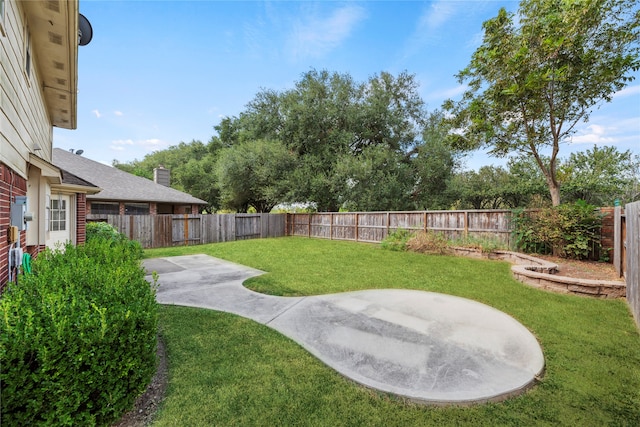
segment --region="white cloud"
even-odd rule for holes
[[[123,112],[116,110],[115,112],[114,110],[114,115],[120,117],[124,115]]]
[[[428,100],[432,100],[443,101],[449,99],[454,99],[461,95],[464,91],[468,89],[468,85],[464,84],[461,84],[454,87],[428,93],[426,97]]]
[[[142,141],[141,142],[140,140],[139,145],[144,146],[158,146],[164,144],[162,143],[164,142],[159,139],[147,139]]]
[[[574,144],[607,145],[613,145],[627,147],[637,152],[640,148],[637,143],[640,139],[640,117],[636,115],[627,116],[613,115],[609,114],[607,115],[600,115],[591,117],[590,123],[582,125],[573,136],[567,140]]]
[[[127,140],[116,140],[112,141],[112,146],[117,146],[134,145],[134,141],[130,139],[125,139]]]
[[[614,127],[607,127],[595,124],[590,124],[586,129],[571,137],[571,142],[578,144],[611,144],[616,142],[615,136],[618,130]]]
[[[415,55],[425,46],[436,42],[443,34],[442,27],[455,17],[458,11],[461,6],[455,2],[444,0],[440,0],[435,2],[429,3],[430,7],[426,8],[423,13],[419,18],[412,36],[408,39],[404,48],[402,57],[406,59]]]
[[[613,95],[613,98],[619,98],[623,97],[636,95],[640,95],[640,85],[635,85],[637,86],[628,86],[617,92]]]
[[[143,139],[139,140],[127,139],[116,140],[112,141],[109,147],[111,150],[119,152],[138,153],[143,155],[149,152],[167,147],[169,144],[165,141],[155,138],[151,138],[147,139]]]
[[[335,10],[329,16],[323,17],[319,17],[315,14],[311,14],[300,19],[294,26],[289,42],[290,48],[294,57],[321,57],[336,48],[347,39],[357,25],[366,18],[366,10],[360,6],[351,4]]]
[[[436,31],[449,21],[451,17],[455,15],[455,8],[452,2],[441,0],[436,2],[431,3],[431,7],[421,16],[418,26],[418,31],[425,31],[432,32]]]
[[[98,119],[102,117],[102,114],[98,111],[100,110],[95,109],[91,111]]]

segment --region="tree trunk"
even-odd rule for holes
[[[560,188],[558,184],[552,182],[548,182],[549,189],[552,201],[552,206],[556,206],[560,205]]]

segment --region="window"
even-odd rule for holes
[[[67,214],[66,200],[60,199],[50,199],[50,212],[49,231],[66,231],[66,212]]]
[[[119,215],[119,202],[91,202],[91,214],[108,215]]]
[[[147,203],[127,203],[129,204],[125,204],[125,215],[149,215],[150,210],[149,208],[149,204]]]

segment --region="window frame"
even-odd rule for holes
[[[90,209],[90,213],[93,215],[120,215],[120,202],[91,202]],[[108,209],[101,209],[106,206],[110,206],[115,207],[112,212]],[[100,209],[95,209],[93,208],[100,207]]]
[[[150,203],[138,203],[132,202],[130,203],[125,203],[124,208],[124,215],[150,215]],[[133,212],[129,212],[132,207]]]
[[[66,199],[56,198],[50,198],[49,213],[49,231],[55,232],[60,231],[67,232],[67,216],[68,208]],[[54,204],[58,206],[54,208]]]

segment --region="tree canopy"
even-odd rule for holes
[[[238,117],[225,119],[217,129],[223,146],[261,140],[278,141],[296,157],[296,168],[287,176],[289,191],[281,202],[313,202],[319,211],[337,211],[345,202],[355,209],[384,209],[405,202],[407,193],[412,186],[413,176],[408,173],[411,149],[420,144],[420,135],[426,115],[424,104],[417,91],[418,85],[413,75],[401,72],[397,77],[385,72],[373,76],[363,83],[355,82],[350,75],[312,70],[303,75],[294,88],[280,92],[268,89],[259,92]],[[371,187],[376,187],[378,191],[372,192]]]
[[[634,0],[522,0],[517,15],[501,9],[496,17],[483,23],[484,35],[482,44],[473,54],[469,65],[458,74],[459,82],[469,85],[460,102],[449,101],[444,104],[457,130],[451,134],[451,142],[456,147],[466,149],[490,147],[493,155],[500,156],[516,153],[533,157],[544,176],[554,205],[560,204],[560,184],[557,174],[558,158],[561,143],[567,142],[580,122],[588,121],[589,115],[599,103],[610,101],[614,93],[620,90],[634,78],[629,73],[640,69],[639,42],[640,13]]]

